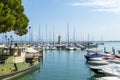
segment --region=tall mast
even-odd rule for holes
[[[74,28],[73,35],[73,40],[75,44],[75,26]]]
[[[81,31],[81,42],[83,42],[83,35]]]
[[[53,46],[54,44],[54,25],[53,27]]]
[[[90,37],[89,33],[88,32],[88,43],[90,40],[89,41]]]
[[[69,43],[69,23],[67,23],[67,31],[68,41],[68,45]]]
[[[31,30],[31,43],[32,45],[34,40],[33,39],[33,27]]]
[[[102,36],[102,43],[103,41],[103,34]]]
[[[46,44],[47,42],[47,23],[46,25]]]
[[[51,45],[51,29],[49,32],[49,40],[48,40]]]
[[[40,44],[40,24],[39,26],[39,40],[38,40]]]

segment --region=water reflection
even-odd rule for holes
[[[88,67],[86,66],[85,61],[84,54],[85,56],[85,51],[64,51],[57,50],[53,51],[46,51],[44,55],[43,66],[40,71],[39,77],[40,75],[40,80],[88,80],[86,79],[94,74],[92,73],[90,73],[90,71]]]
[[[43,58],[41,58],[40,68],[27,74],[20,77],[14,80],[86,80],[92,76],[93,76],[94,73],[90,71],[86,63],[84,62],[86,61],[84,57],[84,55],[87,53],[84,51],[65,51],[56,50],[52,51],[47,51],[43,54]]]

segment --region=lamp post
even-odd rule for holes
[[[8,37],[8,47],[9,45],[10,37],[9,39]]]
[[[6,43],[6,47],[7,45],[7,35],[5,35]]]
[[[31,27],[29,25],[29,45],[30,43],[30,31]]]
[[[9,45],[11,46],[13,41],[12,35],[9,36],[5,35],[6,41],[6,45],[10,46]]]
[[[11,34],[10,37],[10,47],[12,44],[12,40],[13,42],[12,36]]]

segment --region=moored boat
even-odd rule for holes
[[[97,78],[94,80],[120,80],[120,77],[108,76],[110,77],[103,77]]]
[[[87,53],[101,53],[102,51],[103,50],[99,50],[96,48],[92,48],[90,49],[86,49]]]
[[[93,72],[98,73],[102,73],[101,70],[105,68],[113,68],[120,67],[120,65],[119,64],[115,64],[114,63],[106,65],[103,65],[99,66],[101,65],[97,66],[89,66],[89,67]]]
[[[2,48],[1,52],[2,54],[0,56],[0,79],[11,79],[23,74],[39,67],[40,61],[39,63],[39,58],[38,56],[31,58],[27,58],[26,56],[25,47],[13,46],[9,46],[11,47],[6,47]]]
[[[113,76],[120,77],[120,67],[116,66],[115,68],[104,68],[100,71],[103,73],[107,76]]]
[[[114,55],[102,53],[93,53],[85,55],[85,57],[88,61],[89,60],[93,58],[101,58],[105,59],[116,58],[116,56]]]
[[[102,60],[104,61],[90,61],[86,62],[89,64],[96,65],[105,65],[109,64],[109,62]]]

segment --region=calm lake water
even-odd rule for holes
[[[91,79],[94,75],[95,77],[95,73],[93,73],[89,68],[87,63],[86,62],[86,58],[85,60],[84,55],[87,53],[84,51],[63,51],[56,50],[52,51],[46,51],[44,54],[43,59],[41,59],[40,68],[27,74],[16,79],[17,80],[93,80]],[[106,44],[104,45],[99,46],[100,49],[103,49],[105,46],[107,51],[111,51],[113,46],[116,50],[120,49],[120,42],[114,42],[116,43],[110,42],[106,42],[108,43],[104,43]]]

